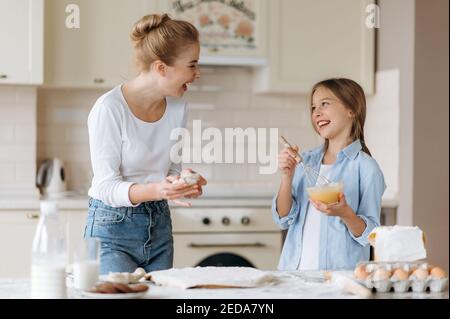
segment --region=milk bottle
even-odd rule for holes
[[[31,280],[31,297],[38,299],[53,299],[66,298],[65,270],[66,262],[65,240],[64,231],[59,219],[57,204],[53,201],[41,201],[40,208],[41,213],[33,242],[32,251]]]

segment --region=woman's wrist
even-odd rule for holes
[[[154,183],[138,184],[136,183],[131,186],[129,190],[129,199],[132,204],[136,204],[142,202],[159,200],[162,199],[160,190],[159,183]]]
[[[151,199],[151,200],[155,200],[155,201],[164,199],[164,197],[161,191],[162,187],[162,182],[151,182],[153,183],[148,183],[146,184],[147,192],[150,195]]]

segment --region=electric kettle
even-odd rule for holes
[[[62,196],[66,190],[66,177],[64,165],[61,159],[57,158],[50,159],[46,159],[40,166],[38,170],[36,181],[36,185],[40,190],[41,194],[48,197],[53,197]]]

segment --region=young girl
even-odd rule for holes
[[[84,237],[97,237],[101,240],[100,261],[100,274],[112,272],[132,272],[138,267],[142,267],[147,271],[172,268],[173,256],[173,242],[171,220],[167,200],[173,200],[179,204],[189,206],[179,198],[198,197],[202,192],[202,186],[207,183],[202,177],[196,185],[191,186],[185,183],[173,183],[178,177],[182,165],[170,161],[170,150],[176,141],[169,139],[172,129],[185,126],[186,119],[186,103],[180,99],[190,84],[200,77],[198,65],[200,47],[198,31],[188,22],[173,20],[165,15],[146,15],[136,23],[131,35],[139,74],[134,78],[106,93],[97,100],[88,117],[88,125],[91,160],[94,174],[89,193],[89,210]]]
[[[281,228],[288,230],[279,263],[279,270],[316,269],[353,269],[359,261],[369,260],[370,250],[367,237],[373,228],[380,225],[381,198],[385,188],[384,177],[377,163],[372,157],[365,143],[363,131],[366,111],[366,103],[363,90],[357,83],[348,79],[339,78],[325,80],[316,84],[312,89],[311,100],[311,119],[314,129],[325,141],[323,145],[315,149],[302,153],[304,162],[332,182],[344,182],[344,192],[339,194],[339,203],[327,204],[310,199],[305,189],[315,185],[309,185],[302,166],[297,164],[295,158],[299,147],[285,148],[279,153],[279,167],[282,172],[281,184],[277,195],[274,199],[272,209],[274,219]]]

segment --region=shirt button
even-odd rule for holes
[[[291,220],[289,220],[288,223],[290,225],[292,225],[293,221]]]

